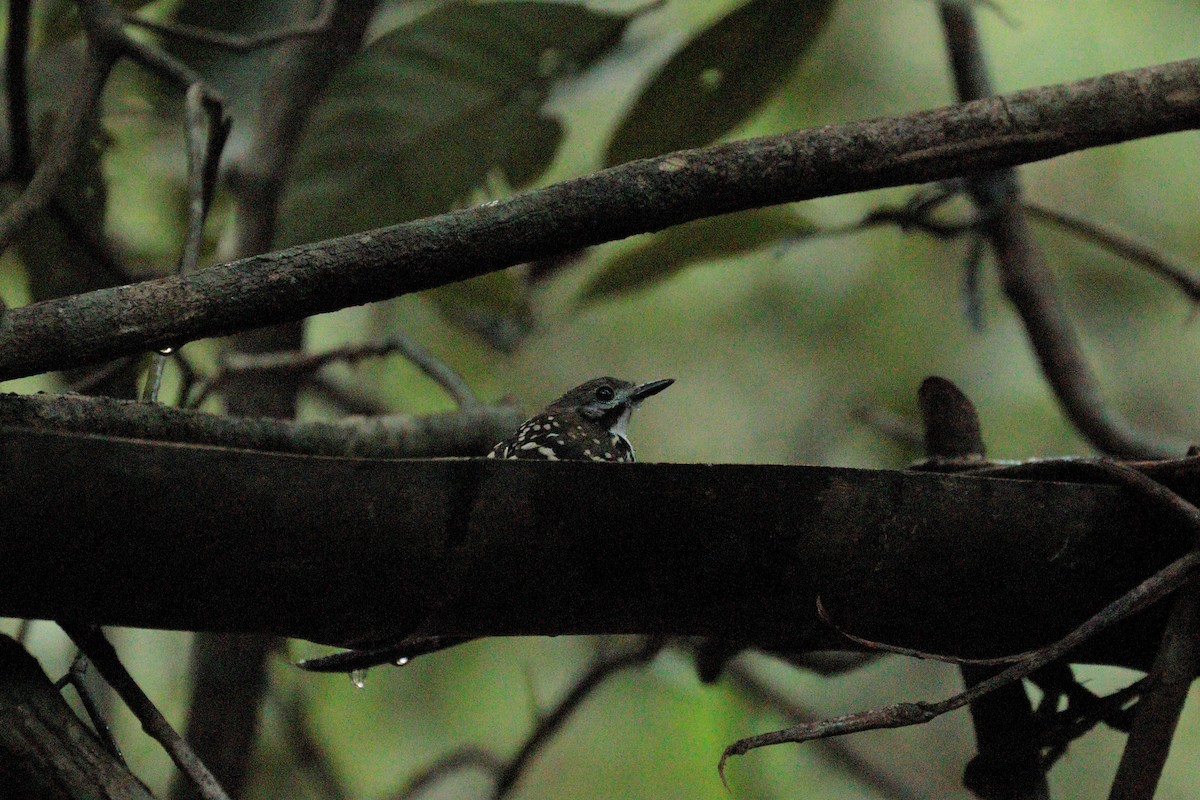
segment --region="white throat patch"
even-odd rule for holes
[[[631,416],[632,410],[632,406],[627,406],[618,418],[609,429],[611,433],[627,441],[627,429]]]

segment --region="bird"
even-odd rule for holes
[[[643,400],[664,390],[673,383],[675,379],[664,379],[637,384],[610,377],[600,377],[586,382],[566,392],[539,413],[524,422],[512,436],[496,444],[486,457],[493,459],[577,460],[618,463],[635,461],[635,453],[627,435],[627,428],[632,412]]]
[[[675,380],[665,379],[637,384],[609,377],[601,377],[586,382],[568,391],[536,415],[525,421],[511,437],[496,444],[486,457],[493,459],[582,460],[614,463],[633,462],[636,456],[627,436],[627,426],[633,410],[645,399],[666,389]],[[309,672],[351,672],[356,686],[361,686],[362,674],[369,668],[386,664],[404,665],[416,656],[451,647],[470,641],[472,637],[432,636],[409,638],[375,647],[349,650],[299,662],[297,666]]]

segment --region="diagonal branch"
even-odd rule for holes
[[[1105,606],[1056,642],[1033,652],[1008,668],[975,683],[964,691],[937,702],[907,702],[812,722],[801,723],[788,728],[744,738],[728,746],[719,760],[718,773],[725,782],[724,770],[729,757],[742,755],[756,748],[784,743],[798,743],[878,729],[904,727],[926,723],[946,713],[971,704],[1030,675],[1043,667],[1057,661],[1100,633],[1156,603],[1192,582],[1200,565],[1200,550],[1194,550],[1173,562]],[[1099,473],[1136,492],[1143,498],[1185,524],[1194,537],[1200,537],[1200,509],[1171,489],[1133,468],[1110,461],[1097,460],[1067,463],[1082,473]]]
[[[501,800],[512,792],[529,762],[564,725],[585,700],[598,688],[613,675],[628,668],[648,664],[662,648],[664,642],[661,638],[651,637],[635,650],[612,656],[598,655],[583,675],[576,681],[567,694],[549,713],[540,719],[517,753],[498,771],[492,797],[496,800]]]
[[[1026,199],[1021,203],[1028,216],[1060,227],[1094,243],[1118,256],[1141,266],[1148,272],[1172,284],[1193,303],[1200,303],[1200,276],[1196,275],[1194,270],[1177,263],[1155,248],[1124,231],[1058,209],[1054,209]]]
[[[215,778],[171,726],[120,662],[115,650],[98,628],[62,623],[61,627],[92,663],[128,706],[148,734],[161,744],[174,763],[195,782],[204,800],[231,800]]]
[[[909,702],[817,721],[802,723],[789,728],[744,738],[728,746],[720,759],[718,769],[724,780],[724,768],[729,757],[740,755],[761,747],[790,742],[797,743],[879,729],[904,727],[926,723],[944,714],[970,704],[998,689],[1021,679],[1064,656],[1102,631],[1157,602],[1191,581],[1200,565],[1200,553],[1194,552],[1178,559],[1111,603],[1059,641],[1032,654],[1027,658],[951,697],[937,702]]]
[[[0,334],[0,380],[108,360],[119,356],[281,322],[435,287],[574,249],[731,211],[883,187],[926,182],[1043,159],[1092,147],[1200,127],[1200,58],[1050,86],[899,117],[855,122],[685,151],[630,163],[475,208],[220,265],[185,277],[166,278],[10,310]]]
[[[1169,447],[1134,429],[1104,401],[1098,381],[1083,353],[1083,349],[1059,296],[1044,253],[1034,237],[1020,202],[1021,189],[1016,170],[987,171],[976,169],[968,172],[967,185],[982,215],[980,230],[993,249],[1007,297],[1020,316],[1043,372],[1068,417],[1076,427],[1102,453],[1129,458],[1166,458],[1173,454]],[[970,5],[944,1],[940,7],[958,96],[964,103],[994,95]]]

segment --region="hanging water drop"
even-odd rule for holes
[[[367,671],[366,669],[355,669],[350,672],[350,679],[353,686],[357,689],[362,689],[365,687],[365,683]]]

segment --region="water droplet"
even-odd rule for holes
[[[407,657],[400,657],[394,662],[395,666],[401,667],[406,665],[411,659]]]
[[[350,672],[350,679],[353,686],[357,689],[362,689],[365,687],[365,683],[367,671],[366,669],[355,669]]]
[[[172,356],[175,352],[175,348],[169,346],[158,350],[157,352],[162,356],[167,357]]]
[[[710,67],[701,72],[699,76],[699,81],[702,91],[709,93],[713,92],[720,88],[725,76],[720,68]]]

